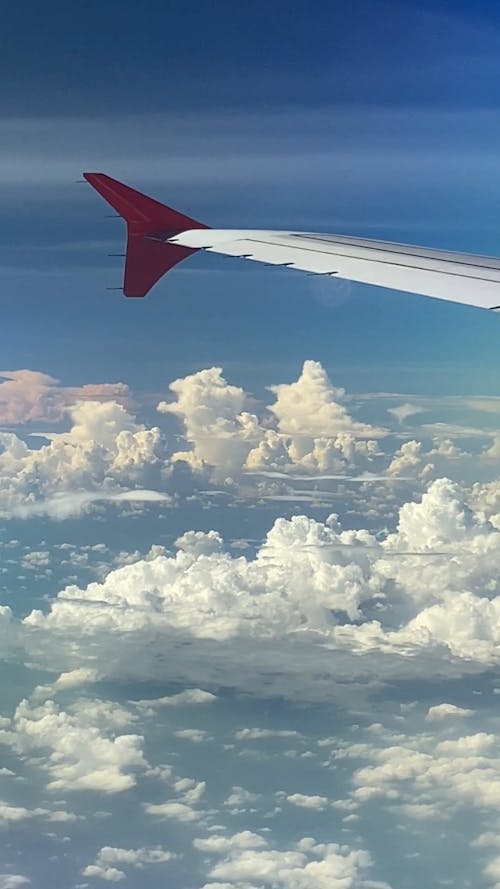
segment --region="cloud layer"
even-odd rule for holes
[[[418,502],[409,502],[400,509],[397,530],[380,539],[365,530],[343,531],[335,515],[323,523],[301,515],[276,521],[254,557],[230,556],[217,532],[182,535],[176,556],[158,553],[111,571],[102,582],[64,588],[53,600],[47,613],[35,609],[22,623],[22,636],[32,655],[62,671],[85,665],[88,646],[92,645],[94,667],[104,675],[162,676],[162,652],[176,650],[175,658],[168,661],[168,676],[192,684],[235,684],[245,690],[261,689],[264,675],[266,692],[320,699],[340,692],[344,681],[361,682],[369,673],[381,680],[399,677],[431,677],[437,670],[450,676],[486,669],[499,661],[500,623],[500,532],[466,504],[464,492],[445,478],[434,482]]]
[[[333,385],[321,363],[307,360],[295,381],[271,385],[268,403],[259,404],[247,391],[226,381],[220,367],[207,368],[170,383],[170,400],[157,404],[163,428],[138,423],[128,408],[131,394],[123,383],[61,388],[50,376],[29,370],[6,372],[0,387],[0,420],[20,425],[43,419],[48,423],[58,423],[63,417],[72,424],[68,432],[45,432],[41,439],[0,431],[0,515],[26,518],[43,513],[59,518],[88,510],[97,499],[118,502],[133,499],[140,501],[200,496],[202,491],[222,489],[229,496],[240,498],[330,502],[337,497],[341,481],[367,484],[360,497],[353,498],[361,511],[387,512],[388,498],[404,484],[417,494],[438,477],[465,478],[478,483],[471,495],[480,500],[487,516],[500,515],[500,499],[496,477],[497,433],[445,424],[422,425],[422,438],[410,437],[402,427],[420,409],[407,403],[386,409],[385,416],[392,416],[392,431],[384,425],[359,421],[354,415],[368,395],[356,401]],[[475,435],[472,451],[463,447],[464,436]],[[181,435],[172,434],[172,417],[180,423]]]

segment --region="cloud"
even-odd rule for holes
[[[49,777],[47,788],[52,791],[67,790],[91,790],[101,793],[114,794],[135,786],[135,771],[144,771],[147,766],[142,750],[143,737],[132,734],[116,734],[117,730],[124,728],[133,718],[124,708],[110,702],[100,701],[76,701],[67,712],[62,710],[50,699],[40,705],[34,705],[25,699],[18,704],[13,717],[10,731],[0,731],[0,743],[6,743],[22,756],[37,752],[50,751],[45,767]]]
[[[157,804],[145,804],[144,808],[147,814],[163,819],[171,819],[186,823],[193,822],[199,819],[202,813],[196,810],[188,804],[176,801],[166,801],[168,802]]]
[[[426,482],[441,476],[445,473],[465,482],[468,477],[472,478],[477,473],[478,455],[464,450],[456,445],[451,437],[435,437],[432,447],[426,449],[421,441],[413,440],[405,442],[393,455],[387,468],[388,477],[414,478]]]
[[[306,795],[298,793],[285,796],[287,802],[295,806],[308,809],[323,811],[327,808],[329,802],[328,798],[317,795]]]
[[[213,367],[174,381],[169,387],[177,400],[173,402],[162,402],[157,406],[160,412],[177,416],[183,424],[187,441],[192,449],[173,453],[172,461],[185,461],[194,471],[210,470],[217,481],[249,471],[276,469],[291,472],[298,469],[312,473],[343,470],[357,458],[368,461],[378,453],[377,439],[386,434],[386,430],[353,420],[341,402],[345,393],[333,387],[325,371],[318,362],[306,361],[298,379],[295,383],[270,386],[269,390],[276,396],[275,401],[262,411],[260,417],[250,411],[251,399],[243,389],[229,384],[223,377],[221,368]]]
[[[464,407],[481,412],[496,414],[500,412],[500,398],[497,396],[483,397],[485,396],[476,396],[472,398],[464,398],[460,396],[461,403]]]
[[[164,863],[178,857],[172,853],[158,846],[154,847],[133,849],[128,849],[106,846],[101,848],[97,858],[97,863],[106,865],[113,864],[130,864],[134,866],[140,866],[146,864]]]
[[[30,880],[25,876],[17,874],[0,874],[0,889],[18,889],[18,887],[26,886],[30,884]]]
[[[195,808],[202,799],[206,791],[206,782],[188,778],[175,778],[170,771],[168,779],[172,785],[173,791],[177,797],[162,803],[144,803],[143,808],[147,814],[160,819],[170,819],[185,823],[199,821],[204,814],[203,810]]]
[[[207,731],[199,729],[182,729],[174,731],[174,735],[178,738],[188,740],[196,744],[200,744],[210,739],[209,733]]]
[[[10,606],[0,605],[0,650],[2,659],[9,659],[16,656],[19,656],[22,643],[19,631],[20,627],[14,619]],[[0,728],[2,724],[2,719],[0,716]]]
[[[474,711],[470,709],[462,708],[452,704],[446,703],[430,707],[426,716],[426,720],[431,721],[440,721],[449,717],[469,717],[474,715]]]
[[[478,731],[456,737],[449,720],[443,720],[442,727],[434,732],[406,733],[379,726],[378,744],[371,742],[353,744],[347,741],[339,741],[332,752],[332,763],[352,758],[356,762],[365,759],[368,764],[357,768],[353,773],[351,799],[358,807],[374,799],[378,807],[385,806],[394,811],[398,817],[404,816],[413,820],[444,819],[459,811],[477,810],[478,818],[486,812],[497,812],[500,804],[500,762],[497,755],[497,735],[493,732]]]
[[[224,802],[224,806],[231,808],[245,811],[248,805],[254,803],[259,799],[259,795],[247,790],[240,786],[233,786],[231,792]]]
[[[367,871],[372,867],[372,859],[368,852],[333,843],[317,843],[312,837],[305,837],[288,849],[282,850],[272,848],[267,841],[255,835],[246,836],[246,832],[232,837],[212,837],[207,841],[194,840],[196,847],[210,854],[225,855],[222,859],[215,863],[209,872],[210,878],[219,882],[205,884],[204,889],[218,885],[223,881],[222,885],[260,885],[277,889],[329,889],[337,885],[347,889],[367,889],[376,885],[381,889],[389,889],[388,884],[374,883],[365,879]]]
[[[156,470],[160,474],[164,461],[159,428],[148,429],[139,423],[116,401],[102,402],[88,401],[79,403],[67,409],[73,424],[69,432],[53,434],[50,442],[40,448],[32,449],[13,433],[0,433],[0,491],[2,503],[0,515],[26,517],[45,512],[60,517],[76,514],[96,500],[151,500],[166,496],[142,490],[144,481]]]
[[[178,855],[166,850],[159,846],[146,848],[128,849],[117,847],[104,846],[100,850],[94,864],[88,865],[81,870],[82,876],[97,877],[114,883],[126,878],[126,874],[121,870],[115,867],[116,863],[121,866],[127,865],[141,869],[146,865],[163,864],[180,857]]]
[[[83,401],[103,402],[112,400],[126,406],[131,405],[131,397],[129,387],[123,383],[107,384],[89,384],[78,387],[62,387],[56,379],[41,372],[24,369],[13,371],[0,371],[0,424],[10,426],[33,422],[58,421],[62,419],[70,406]]]
[[[219,367],[207,368],[170,383],[171,401],[158,404],[159,413],[176,417],[182,425],[185,440],[179,447],[178,438],[138,423],[125,406],[126,398],[114,399],[112,387],[104,390],[84,386],[79,390],[66,388],[62,409],[72,424],[68,432],[49,432],[34,443],[10,432],[0,433],[0,516],[28,518],[43,514],[59,519],[83,513],[97,502],[171,502],[171,496],[180,497],[216,486],[229,496],[313,502],[323,505],[338,498],[341,480],[374,485],[372,499],[375,503],[377,480],[393,483],[413,479],[416,490],[441,475],[472,475],[477,467],[477,456],[455,445],[452,431],[435,427],[432,447],[415,440],[403,443],[394,453],[387,429],[357,420],[347,409],[356,402],[334,386],[319,361],[306,360],[296,381],[271,385],[269,404],[260,405],[242,388],[228,383]],[[58,391],[52,378],[30,371],[29,381],[10,379],[0,385]],[[482,451],[483,479],[488,479],[492,472],[495,444]],[[317,481],[321,487],[311,490],[311,481]],[[361,487],[357,500],[365,493]]]
[[[226,853],[231,850],[254,849],[259,849],[266,848],[268,844],[266,840],[260,835],[248,830],[244,830],[231,836],[219,835],[214,835],[207,838],[195,838],[193,841],[193,846],[200,851],[212,854]]]
[[[132,702],[144,715],[151,716],[155,716],[156,710],[165,707],[188,706],[212,703],[217,700],[217,696],[210,692],[205,691],[201,689],[193,688],[173,695],[156,698],[140,700]]]
[[[12,806],[4,801],[0,801],[0,826],[4,826],[13,823],[27,820],[40,818],[50,822],[65,823],[77,821],[77,816],[64,810],[52,810],[41,807],[30,809],[19,806]]]
[[[68,586],[53,599],[46,614],[37,609],[25,618],[20,629],[32,659],[61,672],[86,666],[88,647],[92,644],[93,666],[103,676],[158,677],[194,686],[236,686],[242,690],[300,696],[316,701],[334,693],[350,695],[345,684],[370,675],[374,681],[433,676],[436,671],[453,677],[498,663],[500,615],[500,533],[467,504],[467,492],[447,479],[434,481],[419,501],[402,505],[396,531],[378,539],[365,529],[343,531],[334,515],[324,523],[302,516],[277,520],[254,556],[232,556],[209,534],[206,548],[200,535],[183,538],[183,548],[173,556],[162,553],[112,570],[103,580],[84,587]],[[241,738],[258,735],[267,729],[241,729]],[[165,650],[176,652],[166,665],[162,658]],[[145,701],[143,707],[154,709],[154,702]]]
[[[126,878],[125,872],[113,867],[109,867],[97,865],[87,865],[82,871],[82,875],[88,877],[96,877],[111,882],[117,882]]]
[[[307,360],[303,366],[301,375],[295,383],[274,385],[268,388],[277,397],[274,403],[268,408],[277,419],[280,433],[311,437],[320,436],[336,436],[341,433],[350,433],[360,438],[371,438],[385,434],[385,430],[378,429],[352,419],[341,402],[345,396],[345,391],[334,387],[330,381],[326,372],[319,362]]]
[[[296,738],[300,737],[300,733],[294,730],[280,730],[256,728],[245,728],[235,732],[234,737],[239,740],[252,740],[276,738]]]
[[[98,679],[98,672],[93,668],[80,668],[61,674],[55,682],[53,687],[55,691],[63,691],[81,686],[82,685],[95,683]]]
[[[388,413],[392,414],[397,420],[401,424],[412,416],[422,412],[423,408],[417,405],[407,402],[392,408],[388,408]]]

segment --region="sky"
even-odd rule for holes
[[[236,5],[223,0],[188,6],[167,1],[39,4],[29,0],[3,12],[0,168],[0,889],[91,889],[116,883],[132,889],[415,889],[419,887],[500,888],[499,646],[500,642],[499,318],[481,310],[407,294],[197,254],[177,267],[143,300],[126,300],[119,292],[122,270],[123,224],[81,179],[82,171],[105,172],[214,227],[277,228],[328,232],[499,255],[500,13],[493,2],[282,2]]]

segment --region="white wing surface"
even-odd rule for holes
[[[165,239],[166,243],[247,259],[276,266],[283,266],[315,274],[336,277],[493,310],[500,310],[500,259],[379,241],[328,234],[281,231],[249,230],[193,229]]]

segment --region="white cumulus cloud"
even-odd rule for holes
[[[27,517],[45,512],[60,517],[78,513],[91,502],[101,499],[134,498],[133,489],[143,487],[148,474],[156,467],[159,472],[163,464],[161,437],[159,428],[148,429],[135,421],[123,406],[113,401],[103,403],[90,401],[74,404],[68,411],[73,425],[68,433],[54,433],[48,443],[39,448],[31,448],[14,433],[0,433],[0,515]],[[149,499],[160,496],[156,491],[151,495],[140,491],[137,499]]]
[[[48,700],[37,706],[24,699],[16,708],[9,731],[0,731],[0,743],[7,744],[23,757],[36,752],[49,752],[45,767],[49,775],[48,788],[53,791],[64,790],[92,790],[102,793],[116,793],[134,787],[136,770],[142,771],[148,766],[142,751],[143,737],[133,734],[117,734],[129,722],[122,707],[101,701],[75,703],[68,712],[58,708],[54,701]]]
[[[105,846],[100,849],[94,864],[87,865],[82,871],[82,876],[97,877],[112,882],[117,882],[126,878],[125,872],[114,865],[134,867],[140,869],[147,865],[164,864],[179,857],[179,855],[171,852],[159,846],[153,847],[144,847],[133,849],[129,849],[117,847]]]
[[[28,886],[30,884],[30,880],[25,876],[18,874],[0,874],[0,889],[18,889],[18,887]]]
[[[190,450],[177,451],[171,459],[186,461],[194,470],[211,469],[220,480],[243,472],[270,469],[290,471],[298,468],[313,473],[320,471],[341,471],[358,458],[369,460],[378,453],[377,439],[385,434],[386,430],[353,420],[342,403],[345,393],[332,385],[324,369],[318,362],[306,361],[298,379],[295,383],[270,386],[269,390],[275,395],[275,401],[262,410],[260,416],[250,410],[250,399],[243,389],[229,384],[222,375],[222,368],[213,367],[171,382],[170,389],[177,399],[173,402],[162,402],[157,406],[160,412],[176,415],[183,423]]]
[[[305,837],[289,849],[275,849],[266,841],[259,845],[247,846],[240,834],[230,838],[211,837],[210,841],[195,841],[198,847],[211,854],[224,855],[210,870],[209,877],[219,882],[205,884],[206,888],[221,885],[241,885],[271,887],[275,889],[330,889],[333,885],[345,889],[361,889],[377,886],[381,889],[389,889],[388,884],[374,883],[366,879],[367,872],[372,866],[372,859],[368,852],[333,843],[317,843],[312,837]]]
[[[430,721],[434,721],[446,719],[449,717],[469,717],[474,715],[474,711],[470,709],[464,708],[448,703],[443,703],[441,704],[432,706],[429,709],[426,716],[426,720]]]
[[[299,793],[286,795],[286,800],[291,804],[298,807],[322,811],[328,806],[329,802],[328,798],[318,795],[307,795]]]

